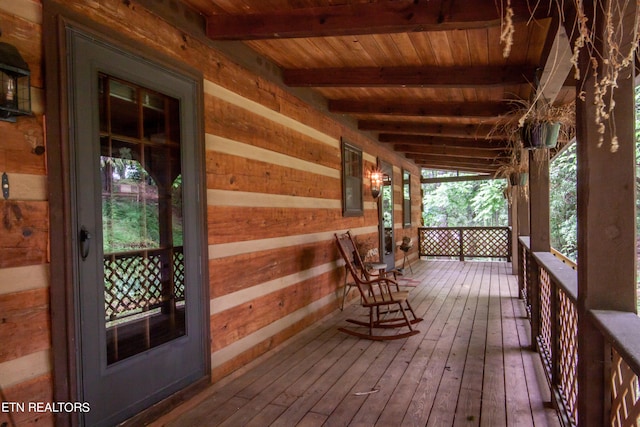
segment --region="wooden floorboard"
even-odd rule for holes
[[[538,356],[531,348],[528,323],[522,301],[518,299],[517,278],[511,274],[511,264],[500,262],[414,261],[411,277],[421,283],[411,290],[411,302],[415,311],[424,320],[415,326],[421,333],[401,340],[379,342],[360,339],[337,331],[346,325],[345,319],[366,315],[355,298],[341,311],[337,311],[245,367],[227,377],[152,424],[156,427],[219,426],[476,426],[559,426],[557,415],[549,406],[550,399]]]

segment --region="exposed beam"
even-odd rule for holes
[[[501,13],[494,0],[457,0],[425,1],[401,0],[370,3],[270,11],[265,13],[219,14],[207,16],[207,33],[210,38],[216,40],[238,40],[333,36],[427,31],[458,30],[489,27],[501,25]],[[533,16],[527,0],[510,0],[514,12],[513,21],[527,21]],[[536,18],[543,18],[548,8],[540,4],[536,9]]]
[[[507,162],[509,153],[503,149],[498,150],[492,149],[486,149],[468,148],[442,145],[438,146],[403,144],[394,144],[394,150],[398,152],[415,154],[436,155],[447,157],[471,157],[481,159],[502,159]]]
[[[493,125],[448,125],[428,123],[405,122],[399,121],[367,120],[360,120],[357,127],[362,130],[425,135],[461,138],[482,139],[504,139],[504,136],[500,135],[492,134]]]
[[[510,85],[529,84],[534,80],[536,67],[528,65],[510,65],[508,66],[463,66],[441,67],[436,66],[368,67],[323,68],[305,69],[287,69],[282,72],[285,85],[299,87],[443,87],[474,88]]]
[[[560,20],[557,16],[553,18],[543,52],[542,57],[545,62],[542,66],[542,71],[540,77],[540,81],[537,90],[541,97],[548,102],[553,102],[564,85],[569,83],[566,81],[573,79],[573,75],[570,73],[573,67],[571,60],[573,54],[565,28],[560,24]]]
[[[481,159],[470,157],[464,157],[452,158],[443,156],[423,154],[413,154],[409,153],[406,157],[414,159],[420,162],[429,162],[451,164],[468,164],[478,166],[483,166],[488,168],[501,166],[504,163],[491,159]]]
[[[458,182],[486,180],[500,179],[491,174],[481,174],[479,175],[467,175],[448,177],[426,178],[421,178],[420,183],[423,184],[433,184],[437,183]]]
[[[463,158],[451,158],[435,155],[407,154],[406,157],[418,164],[423,165],[431,165],[428,167],[445,166],[456,167],[462,170],[467,170],[471,169],[491,173],[495,173],[499,167],[503,165],[503,163],[496,161],[485,159],[477,159],[469,157]]]
[[[476,140],[460,138],[452,138],[433,136],[412,135],[400,134],[379,134],[379,141],[384,142],[400,144],[416,144],[422,146],[450,146],[472,148],[486,149],[503,150],[507,148],[508,141],[485,140],[481,139]]]
[[[399,102],[394,100],[368,100],[364,101],[354,100],[331,100],[328,106],[330,112],[337,113],[372,114],[430,117],[493,117],[506,114],[511,110],[511,106],[505,102],[468,102],[458,103],[426,102],[418,103],[414,102],[408,103]]]
[[[412,160],[419,166],[423,168],[442,170],[446,170],[467,172],[484,173],[493,175],[497,173],[498,167],[493,167],[481,166],[474,164],[469,164],[455,163],[440,161],[442,162],[428,161],[421,161],[417,159]]]

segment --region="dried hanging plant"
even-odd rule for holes
[[[511,4],[511,0],[507,0],[507,3],[503,13],[500,15],[504,17],[501,20],[501,26],[500,43],[504,44],[503,51],[503,57],[508,58],[510,54],[513,41],[513,35],[515,30],[513,22],[513,17],[514,13]]]
[[[623,19],[626,8],[636,2],[636,7],[640,7],[640,0],[627,0],[621,3],[602,0],[594,0],[594,16],[590,17],[586,15],[583,0],[571,0],[576,11],[576,21],[573,26],[577,34],[573,43],[571,61],[574,67],[576,81],[582,78],[578,62],[581,52],[588,52],[594,78],[594,101],[596,108],[594,119],[599,135],[599,146],[604,145],[604,136],[607,125],[610,129],[611,137],[610,150],[614,153],[618,148],[618,140],[612,118],[615,110],[614,93],[618,86],[618,79],[622,70],[633,65],[640,46],[640,13],[636,12],[631,28],[624,28]],[[501,1],[501,33],[500,42],[504,44],[503,55],[508,56],[513,42],[513,11],[510,0],[506,0],[506,5]],[[593,26],[597,17],[603,17],[604,39],[602,43],[603,49],[598,50],[599,34],[594,33]],[[564,23],[564,2],[570,0],[552,0]],[[632,35],[631,42],[626,45],[622,45],[622,39],[630,30]],[[581,100],[585,100],[584,88],[577,94]],[[539,7],[539,1],[532,7],[532,11]]]

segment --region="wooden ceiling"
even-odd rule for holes
[[[207,19],[207,37],[220,41],[242,41],[251,49],[280,67],[284,84],[293,87],[307,87],[326,99],[329,112],[352,117],[363,131],[372,132],[378,139],[423,167],[485,173],[494,173],[506,160],[508,143],[503,136],[490,131],[494,124],[514,107],[514,100],[531,98],[538,86],[545,86],[545,96],[561,102],[574,100],[575,89],[565,82],[569,69],[566,59],[559,61],[558,39],[567,46],[566,35],[553,17],[554,8],[537,1],[530,2],[538,7],[533,11],[526,0],[511,0],[513,11],[513,44],[507,57],[503,55],[504,45],[500,41],[504,0],[182,0]]]

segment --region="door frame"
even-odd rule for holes
[[[199,71],[118,34],[106,27],[85,17],[78,15],[52,0],[43,0],[43,33],[45,74],[46,116],[46,141],[48,172],[50,263],[50,296],[53,385],[53,401],[78,401],[81,395],[79,376],[81,364],[78,341],[79,331],[76,327],[79,311],[75,296],[75,282],[78,260],[75,239],[68,237],[76,235],[75,222],[75,202],[73,192],[74,182],[70,135],[69,101],[67,84],[69,73],[66,63],[68,51],[65,30],[71,27],[139,56],[192,79],[197,83],[195,104],[197,113],[196,152],[201,153],[198,178],[198,199],[202,201],[199,212],[203,234],[207,235],[206,210],[204,125],[203,74]],[[135,416],[133,420],[153,419],[172,406],[210,384],[211,369],[210,316],[209,300],[207,242],[204,238],[199,249],[202,256],[199,264],[202,274],[202,300],[193,302],[200,305],[202,329],[202,345],[205,367],[205,375],[191,385]],[[80,425],[79,414],[59,412],[55,414],[56,425]]]

